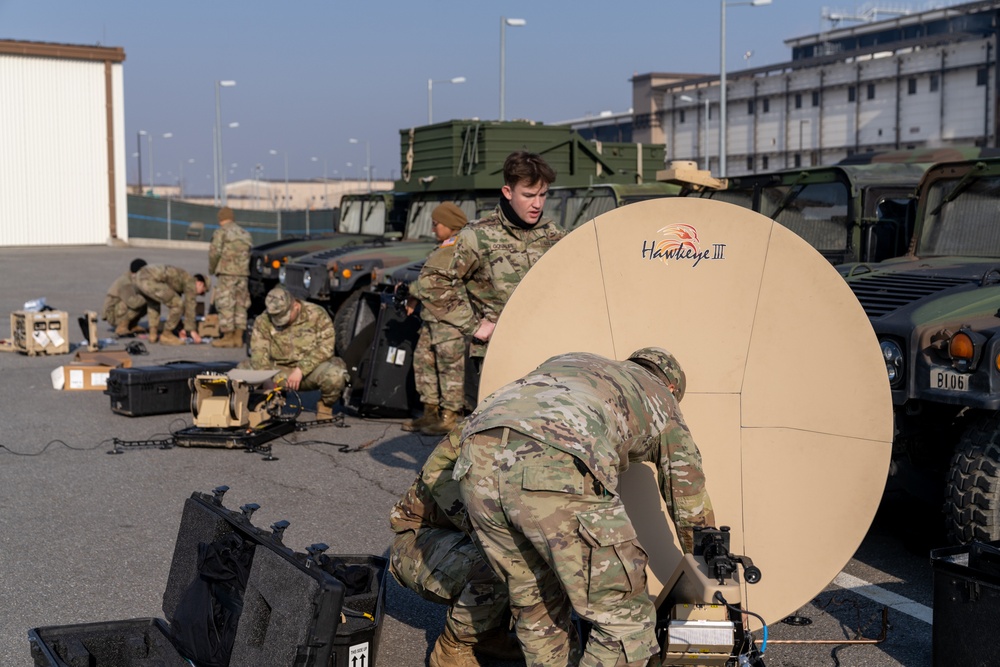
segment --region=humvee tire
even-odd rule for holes
[[[992,541],[1000,539],[1000,411],[978,419],[966,429],[959,441],[951,461],[945,492],[945,516],[950,541],[964,544],[976,539],[982,541]]]

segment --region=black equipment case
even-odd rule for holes
[[[396,302],[391,293],[368,292],[361,295],[356,315],[355,336],[345,352],[345,361],[349,370],[352,388],[350,401],[362,416],[386,417],[409,416],[413,407],[419,404],[419,397],[416,391],[413,372],[413,356],[419,335],[420,319],[415,316],[407,316],[403,305]]]
[[[205,362],[175,361],[159,366],[153,366],[111,369],[104,394],[109,395],[111,410],[115,413],[133,417],[191,411],[191,393],[188,380],[200,374],[210,372],[225,373],[236,366],[236,362]]]
[[[305,553],[297,553],[281,544],[287,521],[275,522],[269,531],[254,527],[249,518],[259,506],[250,503],[233,512],[222,505],[223,485],[210,494],[193,493],[185,504],[162,604],[165,619],[150,618],[35,628],[28,632],[35,667],[236,667],[263,665],[305,667],[375,667],[385,603],[387,560],[371,555],[326,556],[324,544],[311,545]],[[224,573],[236,575],[226,578],[220,565],[228,559],[240,563]]]

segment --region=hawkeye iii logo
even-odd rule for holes
[[[663,238],[659,240],[643,241],[642,254],[643,259],[659,260],[666,264],[672,261],[690,261],[692,267],[696,267],[702,260],[724,260],[725,244],[714,243],[703,250],[697,231],[692,225],[680,223],[665,226],[656,232]]]

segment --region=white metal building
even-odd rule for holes
[[[115,48],[0,40],[0,227],[0,246],[67,245],[107,244],[115,239],[127,240],[126,184],[124,127],[123,71],[124,50]]]
[[[1000,21],[1000,0],[988,0],[961,4],[828,31],[785,41],[792,49],[792,61],[727,74],[727,176],[831,163],[857,153],[914,148],[958,146],[997,147],[997,26]],[[633,79],[634,141],[664,143],[668,159],[708,160],[713,171],[718,173],[720,76],[645,74]]]

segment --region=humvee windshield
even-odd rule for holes
[[[972,171],[961,178],[942,180],[930,185],[927,192],[925,217],[915,254],[920,257],[947,256],[976,257],[1000,257],[1000,226],[997,222],[997,202],[1000,198],[1000,176],[989,175],[977,176]]]
[[[843,250],[847,247],[848,237],[849,205],[850,197],[845,183],[838,182],[786,186],[763,187],[761,193],[760,212],[786,227],[804,239],[811,245],[822,252]]]
[[[451,201],[459,207],[466,215],[469,221],[475,220],[492,211],[492,206],[487,209],[479,210],[476,198],[467,196],[447,197],[420,198],[417,196],[411,201],[406,228],[405,239],[429,238],[433,240],[434,236],[431,227],[431,214],[436,207],[444,201]]]
[[[365,234],[382,235],[386,229],[387,205],[385,199],[363,199],[345,198],[342,202],[339,227],[340,233],[355,234]]]

